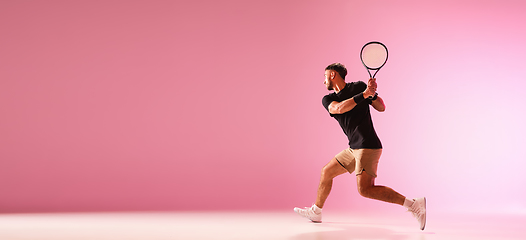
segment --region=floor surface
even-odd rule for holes
[[[233,240],[240,239],[310,240],[369,239],[422,240],[445,239],[451,240],[484,239],[526,239],[526,215],[463,215],[459,216],[441,215],[428,216],[427,228],[423,231],[419,231],[417,222],[409,213],[368,215],[360,214],[324,213],[323,223],[313,223],[298,216],[292,210],[288,212],[169,212],[147,213],[99,213],[35,214],[0,214],[0,240],[7,240],[135,240],[148,240],[223,239]]]

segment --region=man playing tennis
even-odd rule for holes
[[[361,81],[346,83],[345,78],[347,70],[343,64],[335,63],[328,66],[325,70],[325,79],[324,83],[329,91],[334,89],[334,92],[324,96],[321,103],[328,111],[331,117],[335,118],[348,138],[350,148],[344,150],[338,154],[322,168],[321,177],[317,193],[317,199],[313,206],[305,208],[293,208],[296,213],[315,222],[321,222],[323,206],[331,190],[333,181],[335,177],[347,172],[356,172],[358,192],[364,197],[401,205],[407,208],[416,217],[420,224],[420,229],[424,230],[426,222],[426,198],[409,199],[388,187],[375,185],[378,164],[382,151],[382,145],[374,129],[371,117],[369,104],[380,113],[386,109],[383,100],[376,92],[377,84],[375,78],[369,79],[367,84]]]

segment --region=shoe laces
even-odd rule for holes
[[[419,218],[424,212],[425,211],[422,207],[418,206],[413,208],[408,209],[408,211],[412,213],[415,218]]]
[[[305,207],[304,209],[306,213],[310,216],[314,216],[318,215],[314,209],[314,206],[310,206],[312,207]]]

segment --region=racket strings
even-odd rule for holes
[[[384,45],[380,43],[376,43],[372,42],[365,45],[362,49],[361,54],[361,58],[363,63],[365,67],[372,70],[376,70],[380,68],[386,63],[388,55],[387,49]]]

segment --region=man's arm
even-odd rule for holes
[[[377,95],[377,99],[373,100],[371,106],[372,104],[373,108],[380,112],[384,112],[385,110],[385,105],[382,98],[378,96]]]
[[[365,91],[353,97],[340,102],[333,101],[328,107],[329,113],[334,114],[342,114],[349,111],[353,109],[357,104],[358,103],[371,96],[371,98],[375,94],[377,86],[376,81],[375,79],[370,79],[368,83],[368,85]],[[374,101],[378,101],[379,98]],[[383,106],[383,100],[381,103],[382,103]]]
[[[350,98],[340,102],[334,101],[329,105],[328,109],[329,113],[334,114],[342,114],[351,110],[357,105],[356,100],[355,102],[354,98]]]
[[[382,98],[377,95],[376,95],[376,99],[372,101],[371,106],[372,104],[373,108],[380,112],[386,111],[385,110],[385,105]],[[367,89],[372,88],[370,89],[375,91],[374,92],[373,94],[376,94],[377,85],[376,80],[377,79],[370,79],[368,83],[368,87],[366,90],[367,92]]]

